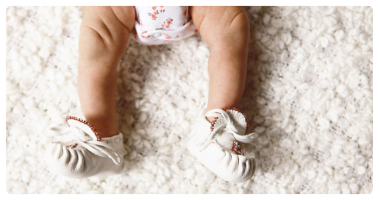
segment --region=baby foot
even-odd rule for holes
[[[225,108],[223,109],[215,109],[208,112],[203,116],[198,119],[195,129],[192,131],[190,140],[187,147],[192,154],[205,166],[214,173],[223,179],[230,182],[242,182],[248,180],[253,176],[255,169],[254,154],[244,155],[243,149],[241,149],[239,142],[246,143],[250,143],[258,136],[255,132],[247,135],[247,116],[236,109]],[[211,123],[207,121],[206,117],[216,117],[214,121]]]
[[[66,144],[60,141],[56,142],[53,142],[49,145],[45,154],[45,160],[51,172],[72,178],[83,178],[93,176],[106,176],[120,173],[122,171],[123,157],[127,152],[124,148],[122,132],[113,137],[101,138],[94,127],[84,120],[70,116],[65,119],[70,128],[68,131],[72,132],[77,129],[77,138],[74,142],[66,143]]]

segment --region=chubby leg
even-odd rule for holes
[[[192,136],[188,144],[189,151],[205,166],[219,177],[230,182],[241,182],[249,180],[254,175],[255,167],[255,163],[254,156],[245,150],[240,144],[243,143],[251,143],[253,139],[257,136],[255,133],[247,134],[246,130],[247,128],[246,115],[237,110],[232,109],[224,110],[212,110],[227,107],[237,107],[239,103],[244,90],[247,63],[249,32],[249,24],[246,12],[242,7],[191,7],[190,12],[194,25],[198,29],[203,40],[209,45],[211,52],[209,59],[208,67],[210,79],[209,88],[209,93],[206,117],[208,121],[201,117],[198,120]],[[215,120],[216,117],[222,120]]]
[[[118,134],[116,108],[116,103],[115,99],[116,95],[117,77],[117,73],[116,69],[119,62],[125,52],[130,32],[134,28],[135,12],[133,7],[83,7],[83,20],[80,27],[79,50],[79,61],[78,84],[78,89],[80,101],[85,118],[89,123],[93,124],[99,133],[100,137],[110,137]]]
[[[190,8],[190,14],[193,20],[194,25],[198,29],[203,40],[209,45],[211,52],[209,59],[208,67],[210,79],[209,86],[209,91],[207,111],[213,109],[227,107],[227,106],[234,107],[238,106],[244,90],[246,75],[249,36],[249,24],[247,15],[245,11],[242,7],[199,7],[195,6]],[[213,120],[211,116],[208,120]]]

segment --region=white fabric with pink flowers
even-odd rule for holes
[[[135,6],[136,14],[135,30],[131,34],[131,38],[135,40],[140,43],[150,45],[157,45],[166,43],[170,43],[176,41],[184,39],[197,33],[197,30],[190,19],[189,15],[188,6]]]

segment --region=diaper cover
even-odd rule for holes
[[[136,16],[135,27],[133,31],[130,35],[131,38],[140,43],[150,45],[157,45],[167,43],[169,43],[187,38],[197,33],[198,31],[189,18],[189,13],[188,6],[135,6]]]

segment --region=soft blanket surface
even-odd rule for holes
[[[372,192],[373,158],[373,10],[369,7],[246,7],[251,26],[250,48],[245,92],[240,107],[249,116],[250,132],[254,131],[261,136],[248,149],[254,152],[258,162],[255,176],[249,181],[233,185],[218,178],[189,154],[185,147],[196,117],[205,109],[207,103],[208,81],[207,62],[211,51],[198,34],[180,42],[158,46],[143,46],[130,40],[127,51],[118,68],[118,95],[117,99],[119,126],[124,135],[125,143],[131,150],[125,157],[123,173],[116,176],[73,180],[51,174],[46,167],[43,155],[48,143],[54,136],[47,130],[51,126],[66,126],[64,120],[67,114],[83,118],[80,108],[77,91],[78,36],[82,16],[80,7],[11,7],[7,9],[6,124],[6,190],[10,193],[368,193]]]

